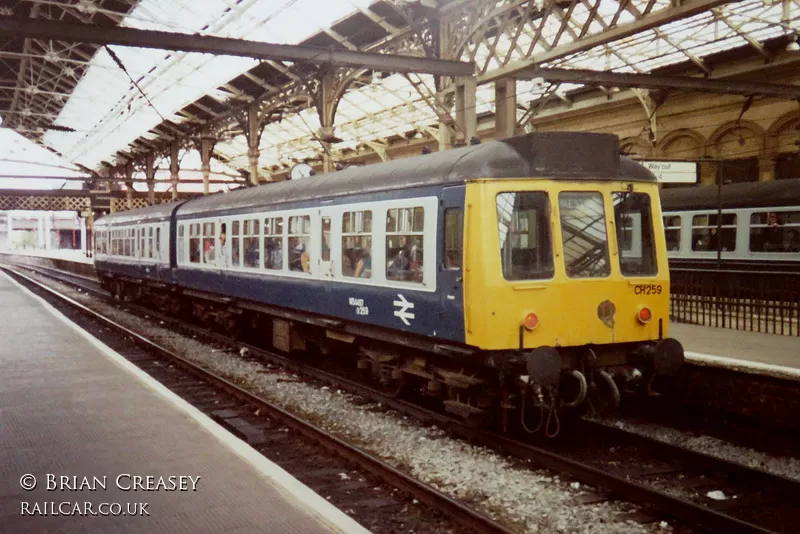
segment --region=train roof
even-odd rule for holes
[[[787,179],[763,182],[749,182],[723,185],[721,194],[722,208],[727,209],[757,207],[771,207],[796,205],[800,204],[800,179]],[[691,210],[714,209],[718,208],[718,188],[715,184],[708,186],[693,186],[662,190],[660,194],[662,207],[662,211],[686,211]]]
[[[101,227],[105,225],[116,224],[122,224],[165,221],[170,219],[176,207],[187,200],[183,200],[141,208],[113,213],[104,216],[98,219],[95,223],[95,227]]]
[[[505,140],[470,146],[384,163],[352,168],[322,175],[237,190],[227,193],[213,195],[189,201],[181,206],[177,213],[178,217],[323,198],[329,198],[421,187],[460,184],[479,178],[542,178],[584,180],[615,180],[656,182],[655,176],[641,165],[619,155],[618,139],[615,135],[577,132],[544,132],[529,134]]]

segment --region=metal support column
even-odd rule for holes
[[[249,147],[248,151],[249,161],[249,174],[250,184],[254,186],[259,185],[259,171],[258,164],[260,152],[259,150],[260,138],[260,131],[259,104],[256,100],[248,106],[248,141]]]
[[[125,165],[124,171],[126,180],[125,179],[126,191],[126,199],[127,209],[129,210],[133,209],[133,190],[134,192],[133,183],[133,173],[134,169],[132,161],[128,161]]]
[[[211,156],[215,142],[215,138],[205,133],[201,138],[201,169],[203,177],[203,189],[204,195],[208,195],[210,192],[210,173],[211,169],[210,164]]]
[[[177,140],[173,140],[170,146],[170,169],[172,189],[172,199],[173,201],[177,200],[178,196],[179,168],[179,144]]]
[[[44,249],[44,240],[43,236],[44,232],[44,222],[42,216],[36,216],[36,244],[35,249]]]
[[[319,116],[321,126],[319,132],[319,137],[323,150],[323,172],[328,173],[333,171],[333,164],[331,156],[331,141],[334,137],[334,122],[336,106],[335,97],[335,82],[333,70],[327,70],[322,76],[318,97],[319,103]]]
[[[496,105],[495,124],[495,135],[497,140],[513,137],[516,129],[516,79],[512,78],[503,78],[495,82],[495,101]]]
[[[85,254],[88,249],[87,246],[87,239],[86,241],[87,232],[85,220],[83,217],[79,217],[80,225],[80,239],[81,249]]]
[[[155,161],[155,156],[152,152],[148,152],[145,156],[145,169],[148,193],[148,204],[152,206],[155,204],[155,169],[154,165]]]
[[[54,217],[54,213],[50,212],[44,217],[44,247],[42,247],[46,250],[50,250],[51,246],[52,217]]]
[[[456,111],[457,135],[462,143],[469,143],[470,139],[477,135],[477,120],[476,105],[477,81],[475,77],[462,77],[457,80],[456,85]],[[464,139],[460,139],[463,134]]]

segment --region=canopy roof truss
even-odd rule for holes
[[[153,151],[166,154],[175,139],[185,148],[197,147],[201,136],[215,137],[214,155],[233,169],[247,170],[252,133],[259,135],[260,168],[268,173],[284,170],[299,160],[321,161],[324,153],[342,161],[354,153],[377,152],[383,159],[389,138],[436,135],[440,122],[452,122],[452,101],[447,92],[454,80],[422,74],[390,74],[359,68],[324,69],[301,62],[224,58],[212,76],[203,64],[217,60],[204,55],[112,47],[128,74],[99,46],[39,39],[5,39],[0,36],[0,114],[3,124],[85,166],[96,168],[104,162],[113,166]],[[555,100],[569,105],[575,92],[586,90],[580,81],[524,80],[533,68],[578,69],[637,75],[667,75],[680,66],[680,74],[714,79],[716,56],[750,50],[766,61],[774,61],[798,33],[799,0],[683,0],[440,0],[436,10],[427,2],[349,0],[345,12],[316,17],[320,28],[302,24],[303,16],[289,16],[285,6],[295,4],[301,15],[308,14],[308,1],[278,2],[267,0],[160,0],[0,0],[0,18],[8,16],[193,33],[323,47],[335,50],[393,53],[474,62],[478,79],[477,114],[494,112],[493,80],[517,76],[518,121],[523,124]],[[255,133],[248,125],[248,116],[259,118]],[[596,89],[610,93],[613,79]]]

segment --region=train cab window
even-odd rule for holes
[[[605,277],[610,274],[610,268],[603,198],[600,192],[561,192],[559,196],[559,206],[564,259],[566,272],[570,278],[582,278]]]
[[[499,246],[503,276],[507,280],[547,279],[553,277],[553,266],[549,219],[549,200],[546,192],[507,192],[498,194],[496,199],[499,239]]]
[[[676,252],[680,251],[681,245],[681,228],[682,224],[680,216],[671,215],[663,216],[663,222],[665,230],[665,234],[667,250],[671,252]]]
[[[657,274],[657,268],[654,241],[654,234],[650,196],[644,193],[612,192],[615,223],[620,260],[620,270],[624,276],[634,276],[653,275]]]
[[[190,263],[200,263],[201,259],[201,240],[200,223],[190,224],[189,241],[189,247]]]
[[[734,251],[736,248],[736,214],[726,213],[722,213],[721,226],[721,240],[717,234],[718,230],[718,214],[714,214],[694,215],[692,221],[692,250],[700,252],[703,251],[712,251],[716,252],[718,248],[722,251]]]
[[[265,218],[264,225],[264,268],[272,270],[281,270],[283,267],[283,217]]]
[[[234,267],[241,267],[241,257],[240,253],[241,249],[241,235],[240,228],[241,224],[240,221],[233,221],[231,224],[231,235],[230,239],[231,247],[231,265]]]
[[[786,253],[800,253],[800,211],[765,211],[752,214],[750,222],[750,251],[755,252]]]
[[[423,283],[424,252],[423,248],[424,226],[424,207],[414,207],[412,208],[395,208],[387,210],[386,235],[386,276],[388,280],[406,281],[416,283]]]
[[[254,268],[259,268],[261,263],[260,256],[260,221],[256,219],[243,221],[243,241],[242,245],[244,256],[243,262],[245,267]]]
[[[342,256],[341,260],[342,274],[348,277],[371,278],[372,262],[372,212],[368,211],[344,212],[342,219]]]
[[[310,216],[295,216],[289,218],[288,238],[289,258],[289,268],[291,271],[298,272],[310,273],[311,258],[310,251],[310,247],[311,225]]]
[[[447,269],[460,269],[462,266],[463,251],[462,253],[463,242],[462,211],[460,208],[447,208],[444,213],[444,233],[445,237],[444,244],[444,267]]]

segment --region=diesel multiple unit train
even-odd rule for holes
[[[487,418],[555,435],[559,410],[605,409],[619,404],[621,390],[648,394],[658,377],[675,375],[684,361],[681,343],[668,337],[669,275],[658,188],[652,173],[620,155],[617,137],[611,135],[557,132],[538,133],[401,160],[105,216],[95,223],[96,269],[105,287],[122,298],[139,299],[175,313],[187,314],[234,331],[243,327],[280,351],[308,350],[327,358],[348,358],[392,395],[407,389],[440,399],[444,409],[476,423]]]

